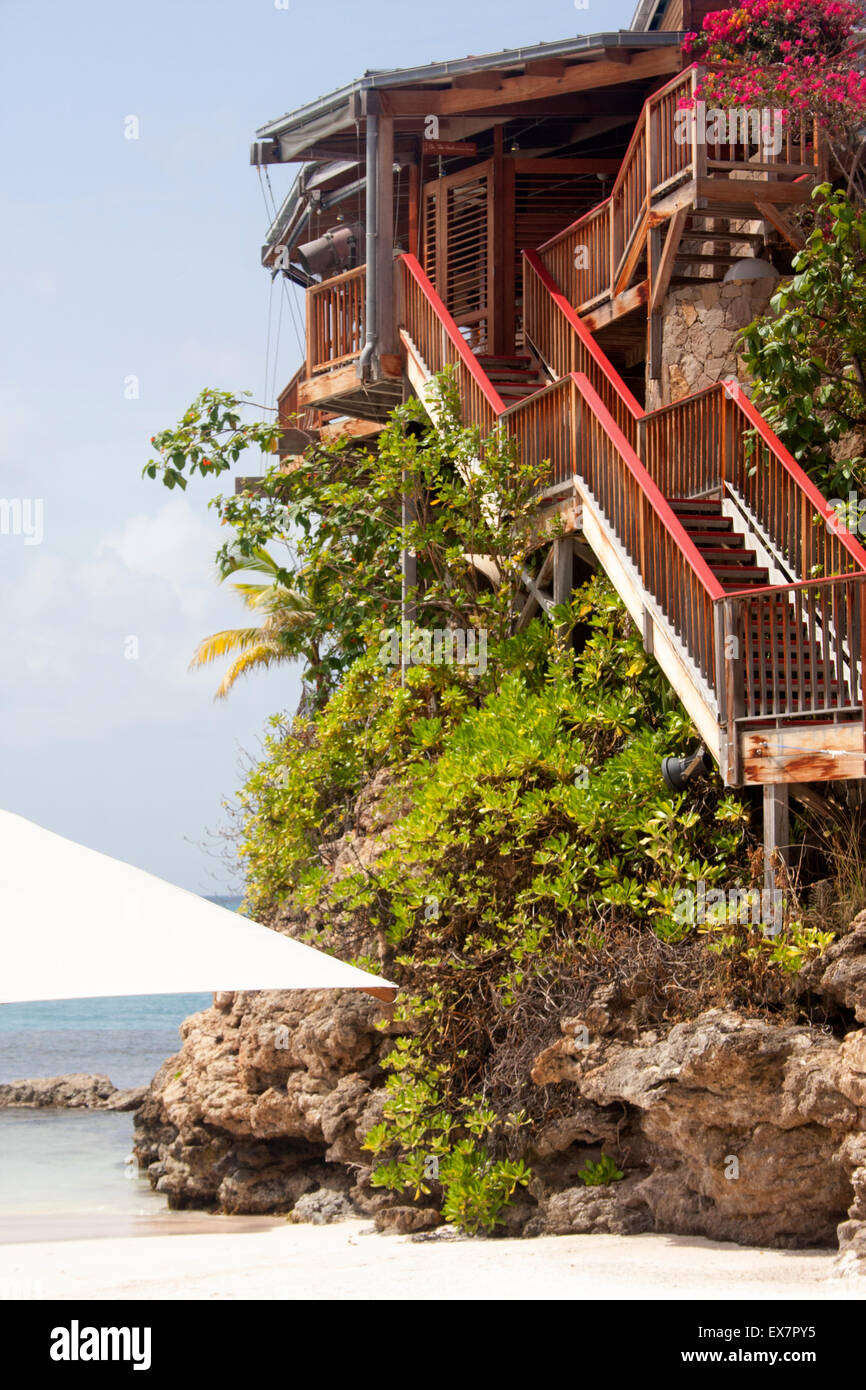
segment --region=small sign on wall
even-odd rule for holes
[[[445,141],[430,139],[425,139],[423,146],[423,155],[446,156],[455,156],[459,155],[474,156],[477,152],[477,144],[473,142]]]

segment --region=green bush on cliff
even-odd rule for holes
[[[826,494],[847,497],[849,489],[862,489],[866,473],[866,459],[859,456],[833,462],[831,449],[852,432],[860,442],[866,429],[866,211],[826,183],[814,189],[815,223],[802,250],[793,259],[794,276],[781,282],[770,302],[769,311],[742,331],[742,350],[749,372],[754,378],[754,402],[790,451]]]
[[[323,712],[275,734],[242,793],[250,905],[259,910],[286,900],[327,922],[351,919],[359,936],[382,933],[390,950],[388,969],[403,985],[395,1016],[405,1029],[384,1063],[388,1074],[385,1120],[367,1139],[376,1164],[372,1182],[439,1203],[444,1214],[467,1229],[492,1228],[529,1174],[514,1154],[514,1136],[527,1123],[520,1086],[495,1075],[521,1017],[546,990],[563,990],[601,951],[612,932],[652,933],[672,943],[691,930],[674,916],[675,893],[689,883],[727,881],[743,856],[748,813],[738,800],[707,784],[698,799],[670,795],[658,775],[661,755],[689,743],[693,732],[608,584],[599,578],[575,594],[570,617],[591,631],[577,658],[539,621],[491,652],[498,680],[479,693],[455,668],[415,667],[405,688],[369,654],[354,666]],[[323,863],[323,853],[352,821],[354,800],[370,776],[389,767],[406,803],[372,864],[332,879]]]
[[[277,719],[239,797],[248,908],[257,916],[305,913],[315,945],[357,957],[361,942],[381,942],[385,971],[402,985],[395,1016],[399,1031],[387,1058],[384,1120],[367,1136],[375,1183],[431,1204],[467,1231],[495,1229],[528,1179],[520,1136],[547,1107],[528,1081],[532,1057],[558,1033],[560,1018],[585,1004],[610,962],[642,972],[696,938],[674,912],[676,895],[694,882],[723,883],[745,867],[747,810],[712,782],[686,797],[669,794],[659,775],[660,757],[692,743],[693,729],[606,581],[596,578],[551,616],[514,631],[522,604],[521,571],[539,564],[540,542],[532,523],[537,479],[502,438],[483,440],[457,423],[448,379],[439,384],[445,427],[431,432],[416,402],[398,410],[373,454],[352,446],[316,447],[292,474],[271,469],[253,495],[216,502],[233,535],[218,557],[225,574],[261,547],[284,540],[289,558],[275,579],[307,600],[316,621],[304,637],[308,697],[295,720]],[[204,392],[176,428],[154,438],[162,460],[147,469],[176,487],[192,472],[221,471],[249,444],[273,445],[274,426],[240,427],[235,398]],[[405,545],[418,555],[415,624],[422,631],[485,633],[486,663],[435,662],[422,648],[402,680],[389,651],[389,631],[399,619],[400,551]],[[394,800],[378,852],[352,861],[349,831],[359,828],[365,794],[376,774],[379,793]],[[674,1009],[686,975],[656,983]],[[415,514],[403,525],[400,492],[409,494]],[[584,639],[576,656],[568,639],[578,625]],[[700,959],[718,963],[699,943]]]

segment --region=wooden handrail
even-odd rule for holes
[[[863,707],[862,672],[863,643],[866,632],[866,573],[853,573],[791,585],[745,589],[726,595],[724,603],[724,638],[735,637],[733,671],[739,695],[738,709],[732,713],[735,721],[797,718],[805,715],[831,717],[839,714],[854,715]]]
[[[549,274],[536,252],[524,252],[524,263],[545,290],[551,307],[570,330],[575,344],[580,344],[590,378],[608,399],[608,405],[632,445],[637,444],[638,426],[642,426],[644,465],[656,482],[665,477],[667,496],[687,496],[735,481],[722,454],[726,428],[724,406],[743,415],[744,426],[737,431],[740,451],[746,429],[753,429],[797,492],[811,515],[810,528],[799,540],[805,552],[810,549],[815,519],[820,518],[829,534],[826,543],[832,558],[837,541],[858,571],[866,573],[866,551],[838,521],[836,514],[735,381],[722,382],[648,413],[644,411]],[[693,441],[682,435],[689,456],[683,461],[689,477],[676,477],[677,457],[671,453],[680,420],[700,409],[702,399],[716,407],[715,438],[703,420],[700,433],[708,458],[703,461],[710,472],[701,475]],[[538,341],[541,332],[533,317],[536,307],[531,291],[526,294],[526,334],[557,378],[571,369],[570,352],[554,334],[550,346]],[[824,556],[814,553],[813,563],[824,563]],[[739,478],[744,491],[749,486],[747,478]],[[665,426],[666,419],[674,423],[672,431]],[[549,360],[551,351],[559,360]],[[759,525],[766,519],[757,514]]]
[[[505,405],[466,342],[457,325],[414,255],[402,253],[399,258],[402,277],[402,326],[423,361],[424,368],[431,376],[450,366],[456,369],[463,424],[476,426],[484,433],[489,433],[505,409]]]
[[[494,413],[500,414],[506,409],[503,402],[466,342],[455,321],[415,256],[405,252],[399,258],[407,272],[418,285],[452,343],[462,363],[487,401]],[[427,364],[432,368],[432,362]]]
[[[727,396],[747,418],[766,446],[805,496],[861,572],[866,572],[866,551],[854,538],[846,527],[840,525],[836,514],[814,483],[799,465],[755,407],[738,383],[731,381],[721,383]]]
[[[650,601],[656,605],[696,666],[707,688],[715,689],[717,680],[715,603],[724,597],[723,588],[644,467],[628,439],[585,373],[575,372],[509,408],[502,417],[503,427],[518,440],[524,464],[551,468],[554,482],[573,476],[583,497],[598,507],[610,544],[632,565],[637,574],[643,603]]]
[[[751,586],[737,590],[726,590],[723,597],[731,599],[753,598],[769,594],[793,593],[819,587],[866,582],[866,573],[848,573],[797,581],[786,584],[758,586]]]
[[[306,297],[307,377],[350,362],[360,353],[364,337],[366,266],[362,265],[341,273],[308,288]]]
[[[621,403],[624,411],[636,421],[643,417],[644,411],[626,384],[619,375],[567,299],[560,291],[537,252],[531,250],[523,252],[524,263],[528,264],[550,297],[551,301],[582,345],[595,368]],[[560,364],[548,363],[558,375],[565,375],[566,371],[560,371]]]
[[[585,374],[573,372],[572,377],[581,393],[602,421],[607,432],[623,456],[627,468],[634,478],[638,487],[690,564],[696,576],[710,597],[715,600],[725,597],[725,591],[659,489],[625,436],[619,428]]]
[[[559,232],[534,249],[539,255],[556,246],[568,237],[570,233],[576,230],[588,220],[597,216],[611,201],[611,194],[605,198]]]

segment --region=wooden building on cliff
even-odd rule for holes
[[[801,239],[792,213],[825,174],[823,145],[812,121],[791,120],[776,148],[747,119],[712,144],[692,113],[700,71],[683,56],[682,37],[713,6],[705,0],[641,0],[630,30],[584,36],[404,70],[376,71],[260,128],[251,151],[254,165],[298,164],[298,176],[269,229],[261,261],[306,290],[306,358],[279,397],[288,453],[317,433],[374,433],[409,391],[423,399],[431,376],[449,364],[456,370],[465,421],[511,432],[548,479],[538,509],[565,518],[567,530],[526,574],[526,613],[568,596],[577,546],[606,570],[729,785],[763,785],[767,849],[784,844],[789,787],[864,777],[864,709],[860,658],[866,629],[866,556],[733,380],[657,405],[665,320],[673,293],[690,288],[699,296],[749,262],[786,268]]]

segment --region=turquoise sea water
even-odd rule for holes
[[[189,1015],[210,1005],[211,994],[158,995],[10,1004],[0,1007],[0,1082],[75,1072],[106,1073],[117,1087],[148,1084],[161,1063],[179,1047],[179,1024]]]
[[[32,1215],[36,1228],[60,1214],[105,1221],[111,1217],[136,1218],[165,1212],[165,1203],[127,1161],[132,1146],[133,1118],[132,1113],[21,1109],[0,1111],[0,1241],[3,1237],[3,1219],[12,1218],[17,1231],[23,1218]],[[13,1004],[0,1006],[0,1082],[77,1072],[107,1074],[117,1087],[147,1084],[163,1061],[179,1049],[179,1026],[187,1016],[211,1005],[210,992]],[[220,899],[222,905],[237,909],[240,899]]]

